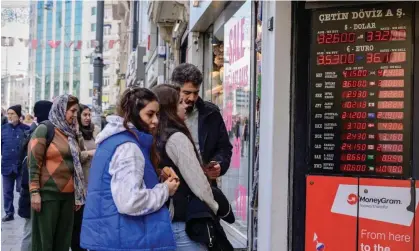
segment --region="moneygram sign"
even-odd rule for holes
[[[359,198],[360,206],[362,206],[362,203],[366,203],[373,204],[381,205],[392,204],[390,205],[398,204],[402,204],[402,201],[397,199],[391,199],[383,197],[381,198],[375,198],[363,196],[360,196]]]
[[[388,187],[382,186],[360,185],[361,186],[341,184],[338,188],[331,208],[331,212],[336,214],[345,215],[367,219],[406,226],[410,226],[414,218],[414,213],[405,209],[411,204],[411,192],[409,187]],[[419,201],[416,201],[415,209],[419,202]]]

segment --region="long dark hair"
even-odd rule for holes
[[[160,103],[158,132],[157,133],[160,141],[168,141],[168,135],[167,128],[175,128],[186,135],[191,142],[194,148],[195,153],[199,161],[201,162],[198,152],[196,148],[190,132],[185,123],[177,114],[178,106],[180,99],[180,88],[172,85],[166,84],[158,85],[152,89],[158,98]]]
[[[85,126],[82,124],[81,115],[82,114],[84,110],[88,109],[90,112],[91,110],[88,106],[81,104],[79,104],[79,111],[77,115],[78,122],[79,124],[79,128],[81,132],[83,137],[85,140],[89,140],[93,139],[94,126],[91,122],[88,126]]]
[[[154,93],[148,89],[144,88],[136,87],[138,88],[129,88],[125,90],[121,98],[117,107],[117,114],[123,118],[124,120],[123,124],[127,131],[131,132],[137,137],[135,133],[129,128],[128,123],[132,123],[137,129],[144,132],[151,133],[147,124],[140,118],[139,112],[151,102],[154,101],[158,102],[158,99]],[[159,160],[159,156],[156,147],[156,141],[154,136],[153,139],[153,144],[151,150],[151,155],[150,157],[155,169],[158,167]]]

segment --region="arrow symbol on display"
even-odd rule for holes
[[[369,92],[371,93],[368,95],[373,96],[376,94],[374,92]]]
[[[375,139],[375,135],[373,134],[369,134],[368,137],[370,139]]]
[[[375,107],[375,103],[371,102],[372,103],[368,103],[368,107]]]
[[[361,56],[357,56],[357,60],[362,60],[363,58],[363,56],[359,55]]]

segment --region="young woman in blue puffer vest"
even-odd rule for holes
[[[108,116],[106,128],[95,138],[98,146],[92,162],[89,178],[87,195],[82,224],[81,237],[81,247],[96,251],[109,250],[118,251],[177,250],[171,226],[171,222],[168,210],[165,204],[170,196],[174,195],[180,183],[174,179],[169,179],[163,183],[159,183],[156,169],[158,162],[158,158],[152,134],[157,129],[159,106],[157,98],[150,90],[143,88],[129,88],[124,92],[118,107],[118,116]]]

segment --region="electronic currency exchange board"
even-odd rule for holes
[[[347,174],[374,176],[410,176],[411,142],[412,80],[412,56],[413,52],[412,5],[401,3],[388,5],[375,5],[375,9],[363,6],[358,7],[326,9],[313,11],[310,62],[310,158],[310,173]]]

